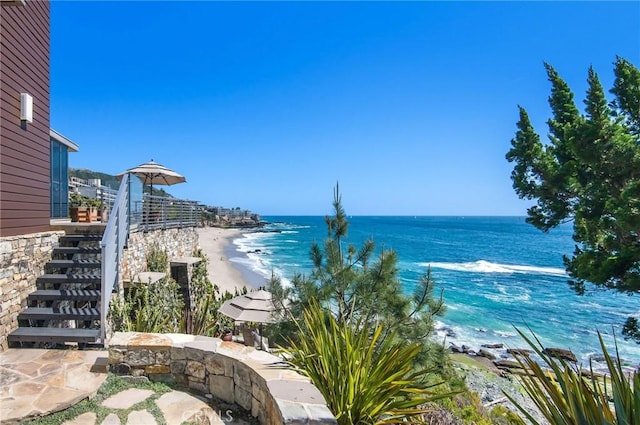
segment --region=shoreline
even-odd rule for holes
[[[208,276],[212,284],[217,285],[222,296],[226,290],[233,295],[236,291],[240,292],[245,287],[249,290],[257,288],[255,279],[251,275],[251,270],[246,270],[239,265],[238,266],[230,259],[236,251],[232,242],[234,238],[239,237],[245,229],[231,228],[205,227],[196,229],[198,236],[198,245],[208,260]]]

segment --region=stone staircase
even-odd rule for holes
[[[45,266],[45,273],[36,280],[36,291],[29,295],[27,307],[18,316],[19,328],[8,335],[8,340],[11,346],[22,347],[32,347],[44,343],[50,346],[67,343],[96,344],[100,337],[101,253],[100,242],[103,234],[95,233],[86,234],[68,234],[59,238],[60,246],[53,249],[52,258]]]

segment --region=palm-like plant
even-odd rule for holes
[[[303,315],[303,324],[297,323],[299,333],[306,335],[298,342],[290,341],[292,347],[284,349],[290,365],[303,374],[309,377],[323,395],[328,405],[340,425],[400,423],[408,417],[419,415],[428,411],[420,406],[427,402],[446,397],[451,394],[434,394],[430,390],[437,383],[429,383],[426,378],[430,370],[413,370],[413,358],[420,352],[420,344],[395,342],[393,337],[381,338],[383,327],[360,319],[357,323],[339,322],[316,302],[311,302]]]
[[[523,379],[524,388],[546,419],[553,425],[633,425],[640,424],[640,374],[638,370],[629,375],[623,370],[616,343],[616,355],[613,359],[607,349],[600,333],[598,333],[600,343],[607,366],[609,378],[605,376],[602,382],[596,379],[591,369],[588,374],[564,361],[556,359],[544,353],[542,345],[535,335],[533,341],[517,328],[520,334],[542,360],[542,366],[528,355],[520,355],[516,358],[529,373]],[[506,392],[505,394],[534,425],[540,424],[513,399]]]

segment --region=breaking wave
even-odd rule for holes
[[[464,272],[483,273],[511,273],[532,274],[558,276],[566,276],[565,270],[560,268],[531,266],[523,265],[514,265],[495,263],[483,260],[472,262],[463,262],[457,263],[443,262],[421,263],[420,266],[425,267],[430,266],[433,268]]]

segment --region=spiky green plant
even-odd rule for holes
[[[300,333],[304,328],[305,336],[298,341],[290,341],[291,347],[284,349],[290,365],[301,373],[309,377],[324,396],[329,408],[336,417],[339,425],[399,423],[426,412],[421,406],[427,402],[446,397],[452,394],[436,394],[429,390],[438,384],[428,382],[429,370],[414,371],[412,359],[420,352],[420,343],[395,342],[393,337],[381,338],[383,327],[361,319],[356,322],[339,322],[316,302],[312,302],[303,312],[303,323],[297,323]]]
[[[616,355],[613,359],[608,351],[600,333],[598,332],[599,340],[608,369],[608,378],[605,376],[602,382],[596,378],[591,367],[588,373],[568,363],[545,354],[542,345],[535,335],[533,340],[518,329],[520,335],[542,360],[542,366],[528,355],[516,356],[517,360],[530,373],[523,377],[523,385],[525,390],[547,420],[553,425],[633,425],[640,424],[640,374],[638,370],[628,374],[623,369],[616,342]],[[509,395],[505,393],[506,397],[535,425],[540,424],[532,416]]]
[[[115,300],[110,305],[110,318],[113,331],[127,331],[161,333],[166,332],[178,332],[184,305],[177,283],[172,278],[164,278],[153,284],[153,289],[147,284],[142,284],[132,287],[122,302]]]
[[[167,251],[164,249],[162,249],[158,243],[154,243],[151,247],[147,255],[146,259],[147,271],[167,273],[169,269],[169,259]]]
[[[189,287],[191,292],[192,302],[191,308],[189,312],[190,320],[188,322],[184,316],[180,326],[182,332],[198,335],[215,336],[221,335],[224,329],[232,326],[234,322],[217,312],[223,302],[233,297],[227,290],[221,295],[219,287],[211,282],[208,276],[208,264],[209,260],[201,249],[194,250],[193,255],[201,258],[201,261],[194,266],[192,273]]]

